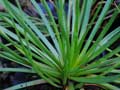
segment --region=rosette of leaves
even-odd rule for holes
[[[1,68],[0,71],[18,72],[35,73],[40,76],[39,80],[32,81],[8,88],[7,90],[13,90],[25,87],[42,83],[48,83],[56,87],[61,88],[65,90],[75,90],[79,88],[82,90],[83,86],[87,84],[94,84],[106,89],[113,90],[119,90],[120,88],[110,82],[120,84],[120,69],[119,71],[120,64],[120,47],[118,44],[115,48],[110,49],[115,42],[120,39],[120,26],[110,32],[109,31],[112,24],[118,15],[118,8],[111,8],[112,3],[113,5],[113,0],[107,0],[105,1],[101,0],[97,3],[95,0],[84,0],[81,3],[80,0],[68,0],[68,9],[65,13],[65,0],[55,0],[54,5],[57,15],[57,21],[55,21],[50,9],[47,4],[45,0],[41,0],[41,4],[42,3],[48,15],[46,16],[42,10],[38,5],[35,0],[30,0],[36,10],[39,16],[38,21],[35,21],[29,16],[23,12],[18,1],[16,0],[17,4],[17,7],[13,5],[7,0],[1,0],[2,5],[4,6],[7,12],[0,13],[0,20],[3,22],[0,26],[0,36],[5,39],[9,43],[5,44],[0,41],[0,57],[17,63],[26,67],[24,68]],[[41,27],[35,23],[42,23],[43,28],[39,28]],[[104,51],[107,54],[100,56]],[[105,17],[110,14],[110,18]],[[98,7],[95,7],[96,3]],[[45,33],[41,31],[47,31]]]

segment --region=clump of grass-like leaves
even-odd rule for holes
[[[58,22],[56,22],[45,0],[41,0],[45,8],[48,15],[46,16],[38,5],[35,0],[31,0],[31,1],[40,17],[36,19],[29,16],[24,13],[21,8],[17,0],[16,0],[18,8],[13,5],[7,0],[1,0],[2,5],[4,6],[7,12],[0,12],[0,18],[1,22],[0,29],[0,36],[5,39],[9,43],[4,44],[0,41],[0,57],[17,63],[22,65],[27,68],[0,68],[0,71],[21,72],[31,73],[35,73],[39,75],[42,79],[33,81],[32,82],[28,82],[26,86],[30,86],[36,84],[45,83],[45,82],[49,83],[54,86],[61,88],[62,86],[66,90],[74,90],[78,88],[82,89],[84,84],[96,84],[101,86],[104,88],[108,88],[112,90],[119,90],[119,88],[109,83],[111,82],[116,83],[120,83],[120,75],[119,71],[120,63],[120,46],[118,46],[113,49],[109,49],[113,43],[120,39],[120,27],[117,28],[108,33],[112,24],[116,18],[118,14],[118,10],[116,8],[110,9],[113,0],[106,0],[104,4],[100,2],[93,13],[92,12],[96,2],[96,0],[83,0],[80,5],[80,0],[68,0],[68,10],[66,13],[64,8],[65,4],[65,0],[55,0],[54,3],[57,14],[57,18]],[[107,21],[101,29],[101,27],[103,24],[106,17],[110,12],[112,11],[112,15]],[[14,90],[22,87],[18,85],[5,90]],[[106,50],[107,52],[103,57],[97,57]],[[24,84],[23,82],[23,87],[25,87]],[[102,2],[103,0],[98,1]]]

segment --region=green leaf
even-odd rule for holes
[[[120,90],[120,88],[117,87],[111,84],[105,83],[106,84],[99,84],[104,87],[103,88],[107,89],[108,90],[108,89],[111,90]]]
[[[109,8],[111,3],[112,3],[113,0],[107,0],[107,1],[98,19],[89,37],[88,40],[85,45],[82,51],[82,54],[86,53],[87,50],[94,37],[100,26],[101,25],[104,18]]]
[[[43,21],[46,26],[49,33],[54,43],[56,48],[58,51],[59,52],[60,52],[60,48],[58,44],[58,40],[57,42],[55,34],[53,31],[53,30],[50,25],[47,19],[42,11],[41,7],[40,9],[39,7],[35,0],[31,0],[32,3],[35,7],[38,12],[38,13],[42,18]],[[32,24],[31,23],[31,25],[32,25]],[[36,29],[36,28],[35,27],[35,29]],[[43,41],[44,43],[44,40]],[[57,55],[57,52],[56,53]]]
[[[35,80],[27,82],[22,83],[8,88],[7,88],[3,90],[13,90],[22,89],[27,87],[41,84],[45,84],[47,82],[45,80],[41,79],[37,80]]]
[[[91,76],[85,77],[70,77],[70,79],[78,82],[89,83],[93,83],[98,84],[105,83],[112,82],[118,79],[119,77],[120,79],[120,75],[104,76],[102,76],[96,75],[98,76],[93,76],[89,77]]]
[[[17,72],[30,73],[35,73],[33,70],[24,68],[0,68],[0,72]]]

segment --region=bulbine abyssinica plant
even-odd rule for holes
[[[120,38],[120,26],[110,32],[109,31],[112,24],[118,15],[118,8],[112,8],[113,0],[105,0],[107,1],[99,0],[98,4],[96,0],[83,0],[82,2],[79,0],[68,0],[67,11],[65,8],[66,4],[65,0],[57,0],[53,1],[56,14],[56,18],[52,13],[46,1],[47,0],[40,0],[44,8],[47,15],[45,15],[43,11],[40,7],[35,0],[31,0],[32,5],[34,6],[35,10],[39,16],[38,18],[34,17],[31,17],[23,12],[18,1],[16,0],[17,6],[15,6],[7,0],[0,0],[6,11],[7,12],[0,12],[0,36],[5,39],[9,43],[5,44],[0,41],[0,57],[17,63],[26,67],[24,68],[1,68],[0,71],[18,72],[35,73],[41,76],[39,80],[32,81],[27,83],[28,84],[22,83],[23,87],[20,87],[20,85],[14,86],[5,90],[15,90],[15,88],[21,88],[26,87],[23,85],[30,86],[35,84],[46,83],[46,82],[56,87],[61,88],[65,90],[75,90],[78,88],[82,89],[84,85],[89,84],[94,84],[99,85],[103,88],[107,88],[113,90],[120,90],[117,86],[112,85],[110,82],[116,83],[120,84],[120,75],[119,71],[120,63],[120,46],[117,46],[112,49],[110,49],[113,44]],[[99,56],[104,52],[107,52],[103,56]],[[110,18],[106,17],[110,15]]]

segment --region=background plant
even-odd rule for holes
[[[112,90],[119,90],[119,88],[109,83],[111,82],[116,83],[120,83],[119,79],[120,79],[119,67],[120,63],[120,46],[117,46],[113,49],[109,49],[116,40],[120,39],[120,27],[117,28],[109,33],[108,32],[111,26],[118,14],[118,10],[116,8],[110,9],[112,4],[113,0],[109,0],[105,1],[101,0],[93,14],[92,10],[96,2],[95,0],[83,0],[80,5],[80,0],[68,0],[68,9],[67,14],[64,9],[65,0],[58,0],[54,1],[58,19],[58,22],[55,21],[53,16],[45,0],[41,0],[48,14],[47,18],[41,9],[35,1],[36,0],[31,0],[31,2],[34,6],[40,17],[37,21],[24,13],[21,8],[18,0],[16,0],[18,8],[13,5],[7,0],[1,0],[2,6],[3,4],[7,12],[5,13],[0,12],[0,20],[2,21],[0,27],[0,36],[9,42],[6,44],[0,43],[0,58],[4,58],[25,66],[25,68],[1,68],[0,71],[21,72],[31,73],[35,73],[39,75],[42,79],[29,82],[26,86],[43,83],[47,82],[56,87],[61,88],[65,90],[74,90],[78,88],[82,89],[85,84],[95,84],[99,85],[104,88],[108,88]],[[112,12],[110,19],[103,25],[106,16],[109,15],[109,12]],[[5,90],[23,88],[18,85]],[[107,50],[108,52],[102,57],[97,57],[102,53]],[[39,22],[39,25],[35,24]],[[8,28],[12,26],[12,29]],[[23,87],[24,85],[27,83],[23,83]],[[101,28],[102,24],[104,27]],[[47,32],[47,37],[46,35]]]

